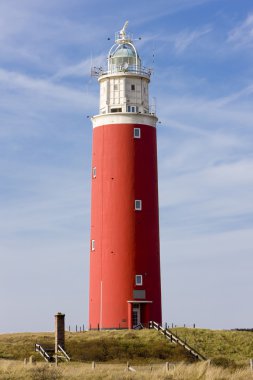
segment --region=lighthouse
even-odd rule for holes
[[[149,87],[151,71],[143,67],[132,38],[127,32],[127,21],[121,31],[116,33],[115,44],[109,49],[107,67],[104,71],[101,67],[95,70],[100,87],[99,113],[92,117],[93,134],[91,184],[91,209],[89,323],[90,329],[117,329],[134,328],[140,325],[145,327],[150,320],[162,323],[161,299],[160,260],[157,157],[157,149],[156,128],[157,118],[149,103]]]

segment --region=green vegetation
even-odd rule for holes
[[[179,328],[170,329],[171,331],[185,341],[191,346],[208,358],[212,360],[214,363],[227,365],[235,362],[239,363],[248,359],[253,358],[253,332],[249,331],[212,330],[204,329]]]
[[[160,333],[154,330],[144,330],[136,331],[130,330],[92,331],[73,333],[66,332],[66,350],[73,361],[92,362],[125,363],[129,360],[133,365],[164,362],[168,361],[174,363],[182,362],[189,363],[193,360],[186,351],[181,347],[171,343]],[[225,367],[238,368],[241,366],[248,365],[249,359],[253,357],[253,332],[198,329],[181,328],[177,328],[172,330],[176,334],[194,348],[208,358],[212,360],[212,364]],[[44,347],[54,347],[54,333],[19,333],[17,334],[0,334],[0,359],[22,360],[34,355],[37,361],[43,361],[42,357],[37,353],[34,352],[34,344],[39,343]]]
[[[138,331],[120,330],[121,331],[112,330],[110,331],[91,331],[76,333],[66,333],[66,350],[73,361],[84,361],[115,362],[122,363],[130,360],[134,363],[156,362],[167,361],[176,362],[180,361],[191,362],[193,359],[186,353],[182,347],[167,342],[165,338],[155,330],[142,330]],[[25,333],[23,334],[4,334],[0,335],[0,358],[5,359],[18,359],[22,360],[32,355],[38,360],[43,360],[39,354],[34,352],[34,347],[35,343],[39,343],[44,347],[54,347],[54,333],[42,333],[38,334],[32,333]]]

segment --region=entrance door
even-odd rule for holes
[[[133,324],[133,328],[134,328],[141,323],[140,316],[140,304],[133,304],[132,317]]]

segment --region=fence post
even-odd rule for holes
[[[250,366],[252,372],[253,370],[253,359],[250,359]]]
[[[165,365],[165,369],[167,373],[169,370],[169,362],[166,362]]]
[[[92,364],[92,370],[95,370],[95,365],[96,367],[95,362],[96,361],[93,361]]]

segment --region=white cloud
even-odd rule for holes
[[[251,84],[247,86],[239,91],[236,92],[215,100],[214,103],[219,107],[221,107],[230,103],[233,103],[241,98],[247,97],[253,93],[253,84]]]
[[[97,103],[97,99],[93,93],[85,94],[85,91],[78,90],[74,88],[69,87],[62,85],[56,84],[49,80],[30,76],[15,72],[0,69],[0,83],[3,87],[2,91],[7,90],[11,90],[20,89],[29,92],[29,93],[38,95],[45,98],[45,100],[52,99],[60,101],[71,107],[82,109],[89,108],[93,108]]]
[[[174,41],[175,49],[177,53],[181,53],[191,45],[197,40],[204,36],[212,31],[212,29],[209,25],[205,27],[197,30],[191,31],[183,31],[174,37]]]
[[[253,15],[252,13],[247,16],[247,18],[241,24],[230,31],[228,35],[228,42],[234,43],[236,47],[244,47],[251,46],[253,43]]]
[[[104,55],[101,55],[93,57],[92,58],[92,54],[91,57],[80,62],[74,65],[64,67],[57,71],[51,78],[52,79],[61,79],[67,77],[76,77],[83,78],[84,76],[91,75],[91,70],[94,66],[98,67],[102,66],[103,67],[105,66],[106,60]]]

